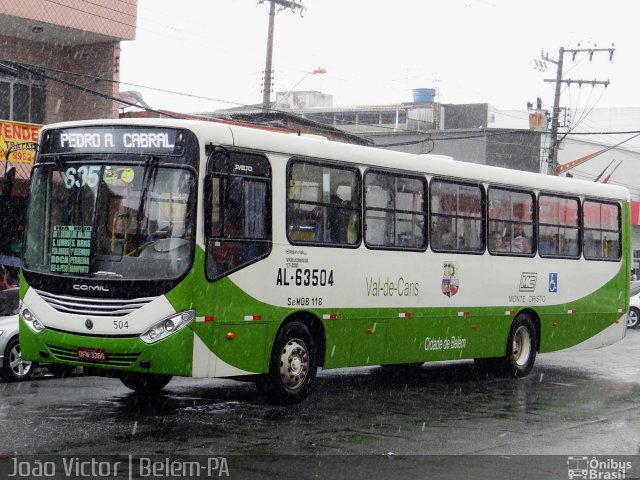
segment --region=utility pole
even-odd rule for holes
[[[268,112],[270,107],[270,102],[272,79],[273,72],[272,67],[273,41],[274,34],[275,8],[277,3],[281,8],[278,10],[290,9],[295,13],[298,8],[302,17],[305,7],[295,1],[284,0],[259,0],[258,5],[268,1],[270,4],[268,29],[267,48],[265,66],[265,70],[263,76],[263,97],[262,108],[263,112]]]
[[[548,159],[547,173],[555,176],[558,165],[557,159],[559,146],[558,135],[560,105],[561,89],[562,84],[570,85],[577,84],[581,87],[584,84],[590,84],[593,88],[596,85],[603,85],[608,88],[610,81],[586,80],[580,80],[562,79],[563,71],[563,62],[565,53],[571,53],[574,61],[578,53],[585,52],[589,54],[589,60],[591,61],[594,53],[599,52],[608,52],[611,62],[615,51],[614,47],[608,48],[568,49],[560,47],[557,61],[549,58],[548,53],[541,54],[542,61],[557,64],[556,79],[544,79],[545,82],[555,83],[555,90],[551,124],[549,154]]]

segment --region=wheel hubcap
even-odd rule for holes
[[[628,319],[627,326],[633,328],[637,325],[639,320],[638,313],[634,310],[630,310],[628,315]]]
[[[10,353],[9,360],[9,364],[11,369],[16,377],[22,377],[28,374],[32,366],[32,362],[27,361],[22,359],[19,345],[15,345],[12,349]]]
[[[284,385],[289,389],[293,390],[299,388],[304,382],[307,376],[309,369],[309,356],[306,346],[302,340],[298,339],[292,339],[282,348],[280,363],[280,374]]]
[[[519,366],[523,366],[528,362],[530,355],[532,346],[531,345],[531,338],[529,330],[525,326],[520,326],[516,331],[514,335],[512,347],[512,357],[515,363]]]

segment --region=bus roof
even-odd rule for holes
[[[403,170],[434,176],[442,176],[478,182],[488,182],[516,187],[559,192],[568,194],[609,198],[624,201],[630,201],[629,191],[624,187],[523,171],[455,160],[441,155],[419,155],[371,147],[348,144],[306,136],[268,131],[240,126],[194,120],[141,118],[139,119],[109,119],[66,122],[46,125],[41,131],[41,135],[49,129],[103,125],[125,125],[175,127],[191,130],[200,138],[204,145],[210,143],[255,149],[257,145],[266,152],[332,160],[373,167]]]

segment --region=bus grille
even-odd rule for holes
[[[146,297],[130,299],[104,299],[56,295],[45,291],[35,290],[49,306],[61,312],[85,315],[116,316],[122,316],[133,312],[151,302],[158,297]]]
[[[99,362],[90,362],[93,363],[98,363],[102,365],[125,367],[130,367],[135,363],[140,355],[140,353],[111,353],[107,352],[107,359]],[[59,360],[77,362],[78,360],[77,350],[48,344],[47,347],[54,357]]]

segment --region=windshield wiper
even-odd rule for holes
[[[54,155],[53,157],[53,161],[55,165],[57,171],[60,171],[62,178],[64,184],[67,185],[67,176],[65,172],[66,166],[60,155]]]
[[[54,155],[53,158],[54,164],[55,162],[56,168],[57,170],[64,173],[64,170],[65,166],[62,160],[59,155]]]
[[[155,187],[155,182],[158,170],[159,162],[158,157],[148,156],[145,161],[145,168],[143,176],[141,193],[136,218],[136,225],[135,248],[132,252],[137,252],[140,248],[142,242],[140,238],[141,224],[145,217],[147,206],[150,186],[152,183]]]

